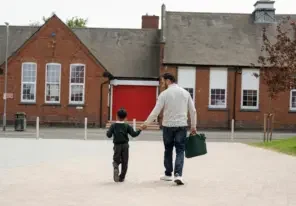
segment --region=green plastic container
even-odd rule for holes
[[[190,136],[186,138],[185,149],[185,154],[186,158],[192,158],[198,156],[199,156],[207,154],[206,140],[206,136],[203,134],[198,134],[194,135],[188,135]]]
[[[22,112],[19,112],[15,114],[15,131],[25,131],[26,129],[26,113]]]

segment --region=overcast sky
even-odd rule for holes
[[[4,22],[8,22],[12,25],[28,25],[29,23],[38,21],[42,24],[42,16],[49,16],[54,11],[63,21],[73,16],[88,18],[88,27],[124,28],[141,28],[141,16],[147,13],[151,15],[160,15],[161,10],[161,6],[164,2],[168,11],[180,11],[203,12],[218,12],[241,13],[250,13],[253,11],[255,0],[144,0],[73,0],[1,0],[0,25],[4,25]],[[275,6],[277,14],[291,14],[296,13],[296,0],[276,0]]]

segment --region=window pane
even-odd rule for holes
[[[211,100],[211,106],[227,106],[225,105],[226,103],[226,98],[225,91],[226,93],[225,89],[211,89],[211,96],[210,94]]]
[[[291,106],[292,108],[296,108],[296,91],[292,91],[291,96],[292,100],[291,98]]]
[[[191,96],[192,100],[193,99],[194,89],[192,88],[183,88],[188,91]]]
[[[61,66],[59,65],[54,64],[51,64],[47,65],[47,74],[46,72],[47,78],[47,83],[59,83],[60,81],[60,75],[61,69],[60,71]]]
[[[83,100],[83,86],[81,85],[71,85],[71,102],[82,102]]]
[[[24,85],[23,83],[22,99],[25,100],[31,100],[29,101],[35,100],[35,84],[33,84],[25,83]]]
[[[22,81],[25,82],[33,82],[31,83],[35,82],[36,78],[36,64],[23,64],[22,67],[23,65],[22,72]]]
[[[72,65],[71,68],[71,83],[84,83],[84,74],[85,70],[83,65]]]
[[[243,90],[243,106],[256,107],[257,105],[257,90]]]
[[[60,89],[60,85],[58,84],[47,84],[46,87],[46,101],[57,102],[59,102],[60,96],[59,98],[60,94],[59,96]]]

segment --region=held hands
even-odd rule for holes
[[[143,123],[140,127],[141,130],[145,130],[147,127],[148,126],[144,124]]]

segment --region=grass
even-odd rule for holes
[[[262,143],[264,142],[258,143],[251,143],[250,145],[258,147],[275,151],[283,153],[290,155],[296,156],[296,137],[291,137],[293,138],[278,140],[273,140],[272,142],[268,142]]]

